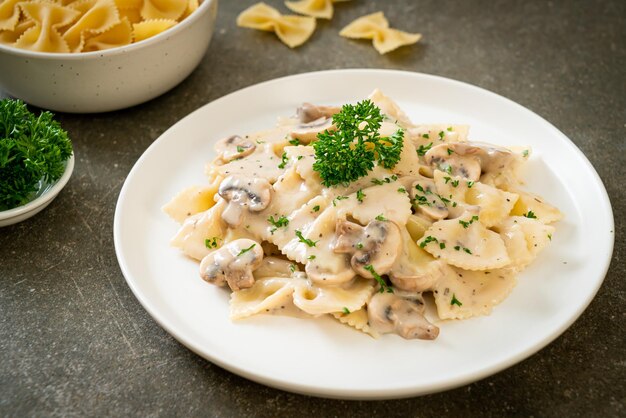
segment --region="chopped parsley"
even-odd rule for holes
[[[454,293],[453,294],[450,304],[452,307],[452,305],[456,305],[460,307],[462,306],[462,304],[456,297]]]
[[[396,190],[400,193],[407,193],[407,190],[403,187],[401,187]]]
[[[320,210],[320,206],[318,205],[317,205],[312,208],[312,212],[318,212]]]
[[[273,234],[278,228],[288,226],[289,222],[289,221],[285,216],[281,215],[278,219],[274,219],[274,218],[275,217],[271,216],[266,220],[274,227],[269,231]]]
[[[444,177],[445,184],[447,184],[451,179],[451,177],[447,176]]]
[[[283,152],[282,156],[281,157],[281,162],[278,166],[278,168],[283,169],[284,169],[288,161],[288,158],[286,152]]]
[[[333,206],[336,206],[336,201],[339,200],[339,201],[342,200],[348,199],[348,196],[338,196],[334,199],[333,200]]]
[[[429,139],[429,134],[427,133],[425,134],[423,134],[422,137],[426,139]]]
[[[472,188],[475,182],[473,181],[467,181],[467,184],[468,188]]]
[[[296,266],[295,264],[291,264],[290,263],[289,268],[292,273],[296,271]]]
[[[289,141],[288,141],[290,145],[296,146],[300,145],[300,142],[298,138],[295,138],[293,139]]]
[[[463,247],[463,251],[466,252],[466,253],[471,255],[472,253],[470,249],[466,247]]]
[[[524,216],[531,219],[537,219],[537,218],[533,211],[531,210],[529,210],[526,214],[522,215]]]
[[[316,257],[316,255],[310,255],[310,256],[306,258],[309,260],[314,260]]]
[[[552,239],[552,234],[547,234],[547,236],[551,242]]]
[[[356,193],[356,197],[358,201],[362,203],[364,198],[366,196],[360,188]]]
[[[447,128],[447,131],[452,132],[453,130],[453,126],[452,128],[451,126]]]
[[[446,248],[446,244],[442,242],[439,243],[440,249],[444,249]]]
[[[211,237],[213,238],[208,239],[210,238],[205,239],[205,247],[210,249],[211,248],[217,248],[218,246],[218,240],[222,240],[218,237]]]
[[[302,231],[297,230],[296,229],[295,234],[299,240],[301,242],[305,244],[310,247],[315,247],[317,242],[318,241],[313,241],[309,239],[304,238],[301,232]]]
[[[344,314],[349,314],[351,313],[349,309],[347,307],[343,307],[342,311],[343,311]]]
[[[255,247],[256,246],[256,242],[255,244],[253,244],[249,247],[241,250],[237,255],[237,257],[238,257],[249,251]]]
[[[459,184],[459,180],[453,180],[452,182],[451,180],[451,184],[453,187],[457,187]]]
[[[358,244],[357,242],[356,248],[359,249],[363,249],[364,246],[363,243],[359,242]]]
[[[475,220],[476,222],[479,218],[479,217],[475,215],[468,221],[459,220],[459,224],[461,224],[466,230]]]
[[[236,148],[237,152],[241,153],[245,151],[244,147],[241,146],[237,146]]]
[[[381,214],[377,215],[375,219],[379,221],[384,221],[388,220],[382,215],[384,214]]]
[[[526,157],[524,158],[528,157],[529,153],[529,150],[527,149],[522,152],[523,157]]]
[[[432,242],[438,242],[438,239],[432,236],[428,236],[419,244],[420,248],[425,248],[426,245]]]
[[[440,131],[438,134],[438,135],[441,141],[442,140],[443,140],[445,136],[445,132],[444,131]]]
[[[447,150],[448,155],[450,155],[455,152],[451,149],[449,147]]]
[[[417,154],[420,156],[424,156],[431,148],[433,145],[432,141],[431,143],[427,144],[426,146],[420,145],[417,150]],[[425,137],[427,138],[427,134],[424,135],[426,135]]]
[[[319,173],[325,186],[331,186],[339,184],[347,184],[364,176],[374,167],[375,162],[387,169],[392,168],[398,163],[403,146],[404,131],[400,128],[388,137],[381,137],[378,131],[383,120],[380,109],[369,100],[367,99],[354,105],[347,104],[343,106],[341,111],[333,116],[333,122],[336,127],[334,131],[325,131],[317,135],[318,140],[313,143],[316,160],[312,168]]]
[[[364,269],[370,272],[375,279],[380,285],[380,289],[379,292],[382,293],[386,291],[388,293],[393,293],[393,290],[387,285],[385,281],[375,270],[371,264],[364,266]]]

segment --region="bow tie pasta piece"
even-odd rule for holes
[[[334,11],[333,3],[338,2],[347,1],[349,0],[301,0],[297,1],[286,1],[285,4],[289,9],[297,13],[316,18],[332,19]]]
[[[381,54],[385,54],[402,46],[409,45],[416,43],[421,39],[422,35],[409,33],[390,28],[387,20],[382,12],[379,12],[361,17],[352,22],[340,31],[340,35],[347,38],[356,39],[372,39],[375,49]]]
[[[443,319],[466,319],[471,317],[490,314],[493,307],[498,304],[508,296],[517,283],[514,269],[499,269],[480,271],[470,271],[457,268],[451,268],[446,275],[437,282],[433,289],[433,293],[439,317]]]
[[[351,311],[356,311],[362,308],[371,297],[374,290],[374,281],[357,277],[351,282],[343,286],[317,286],[307,281],[303,280],[296,285],[293,295],[293,304],[305,312],[312,315],[318,315],[341,311],[344,307]]]
[[[409,128],[414,126],[407,115],[404,112],[392,99],[382,93],[381,89],[376,89],[367,97],[382,111],[380,112],[389,117],[393,121],[404,128]]]
[[[539,196],[527,192],[523,192],[515,189],[514,192],[520,196],[511,212],[511,215],[525,216],[531,218],[535,218],[539,221],[545,224],[556,222],[563,218],[563,213],[556,208],[547,203]]]
[[[227,228],[221,217],[225,207],[225,201],[223,199],[207,211],[196,214],[187,218],[171,241],[171,245],[180,249],[188,256],[197,260],[201,260],[214,249],[222,246],[225,233]],[[215,239],[212,243],[206,241]]]
[[[160,19],[173,20],[177,20],[184,14],[188,7],[188,2],[179,0],[144,0],[141,9],[141,16],[146,20],[156,20]]]
[[[291,48],[294,48],[301,45],[308,40],[315,30],[316,24],[315,18],[309,17],[281,15],[277,10],[263,3],[258,3],[243,11],[237,18],[237,26],[266,31],[274,31],[281,41]]]
[[[279,309],[291,302],[291,298],[295,288],[294,286],[295,282],[300,281],[304,282],[304,279],[277,277],[272,277],[259,280],[257,280],[252,287],[233,292],[230,301],[230,318],[234,320],[238,319],[242,319],[256,314],[269,312],[275,309]]]
[[[341,323],[351,327],[368,334],[375,338],[379,338],[380,334],[373,329],[373,328],[369,326],[369,320],[367,310],[366,308],[362,308],[357,311],[351,311],[347,314],[345,311],[332,313],[332,316],[336,319]]]
[[[19,20],[20,16],[20,11],[17,3],[23,0],[4,0],[0,5],[0,31],[5,31],[3,30],[11,31],[15,30]]]
[[[67,43],[71,52],[82,52],[86,38],[102,33],[109,29],[120,22],[119,14],[113,0],[83,0],[70,4],[68,7],[72,8],[80,13],[80,18],[64,32],[63,38]]]
[[[103,50],[130,44],[132,41],[132,26],[127,17],[123,17],[120,22],[102,33],[86,40],[84,47],[82,51],[85,52]]]
[[[13,44],[29,29],[35,26],[35,22],[29,19],[19,22],[12,31],[7,30],[3,31],[0,31],[0,43],[9,45]]]
[[[35,22],[35,26],[25,31],[15,43],[15,46],[24,49],[46,52],[71,52],[67,43],[59,33],[58,28],[71,24],[74,21],[80,16],[79,12],[70,8],[48,3],[42,3],[26,2],[19,5],[27,18]]]
[[[172,27],[178,23],[174,20],[160,19],[158,20],[147,20],[137,23],[133,25],[133,38],[135,42],[147,39],[160,33]]]
[[[536,258],[539,252],[545,248],[551,240],[555,228],[549,225],[544,224],[538,220],[517,216],[510,217],[494,228],[496,232],[500,233],[511,259],[511,266],[521,270]]]

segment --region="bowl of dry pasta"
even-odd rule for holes
[[[0,6],[0,90],[33,105],[56,111],[76,113],[105,112],[124,108],[145,102],[166,92],[186,78],[197,66],[206,52],[213,32],[217,10],[217,0],[181,0],[177,1],[137,0],[4,0]]]

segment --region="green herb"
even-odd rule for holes
[[[419,244],[420,248],[425,248],[426,245],[432,242],[438,242],[438,239],[432,236],[428,236]]]
[[[304,158],[304,156],[300,155],[301,156],[297,156],[297,159],[298,161]]]
[[[379,221],[386,221],[387,219],[381,214],[379,214],[375,219]]]
[[[468,188],[472,188],[473,184],[474,186],[474,181],[467,181],[467,184]]]
[[[241,153],[244,152],[245,149],[243,148],[245,147],[239,146],[236,147],[237,152]]]
[[[423,134],[422,137],[426,139],[429,139],[429,134],[427,133],[425,134]]]
[[[448,155],[450,155],[455,152],[451,149],[449,147],[447,150]]]
[[[294,264],[290,264],[289,267],[289,268],[292,273],[296,271],[296,266]]]
[[[451,184],[453,187],[457,187],[459,184],[459,180],[453,180],[451,183]]]
[[[454,292],[452,298],[450,305],[456,305],[460,307],[462,306],[462,303],[456,298]]]
[[[308,260],[314,260],[316,257],[316,255],[312,255],[308,257]]]
[[[333,206],[336,206],[336,201],[339,200],[339,201],[342,200],[348,199],[348,196],[338,196],[334,199],[333,200]]]
[[[457,202],[453,202],[453,205],[451,206],[456,207],[457,206]]]
[[[264,144],[265,142],[266,141],[258,140],[257,138],[256,143],[259,144]]]
[[[531,219],[537,219],[537,218],[533,211],[531,210],[529,210],[528,213],[524,214],[523,216],[524,216]]]
[[[286,152],[283,152],[282,156],[281,157],[281,162],[278,166],[278,168],[283,169],[284,169],[288,161],[288,158]]]
[[[526,157],[524,158],[528,157],[529,153],[529,150],[524,150],[522,153],[523,157]]]
[[[551,242],[552,239],[552,234],[547,234],[547,236]]]
[[[372,183],[376,185],[381,185],[385,183],[382,180],[374,178],[374,179],[371,180]]]
[[[426,146],[420,145],[417,150],[417,154],[420,156],[424,156],[431,148],[433,145],[432,141],[431,143],[427,144]],[[425,137],[428,138],[427,133]]]
[[[320,210],[320,206],[318,205],[317,205],[312,208],[312,212],[318,212]]]
[[[343,313],[348,314],[350,314],[351,313],[349,309],[347,307],[343,307],[343,310],[342,308]]]
[[[356,193],[356,197],[359,202],[363,202],[364,197],[366,197],[366,196],[360,188]]]
[[[299,139],[295,138],[293,139],[289,141],[288,141],[290,145],[296,146],[300,145]]]
[[[452,168],[449,164],[445,169],[444,171],[449,174],[452,174]]]
[[[285,216],[281,215],[278,219],[274,219],[274,218],[275,217],[271,216],[266,220],[275,227],[270,230],[272,234],[279,228],[288,226],[289,222],[289,221]]]
[[[295,233],[300,242],[304,243],[308,246],[311,247],[315,247],[317,242],[318,241],[313,241],[309,239],[304,238],[301,232],[302,231],[296,230]]]
[[[0,210],[7,210],[27,203],[38,189],[41,181],[48,183],[56,182],[63,174],[65,170],[65,162],[72,154],[72,146],[67,133],[53,117],[52,113],[46,111],[37,116],[30,112],[21,100],[5,99],[0,101]]]
[[[364,266],[364,269],[370,272],[377,282],[380,284],[380,288],[379,292],[382,293],[385,291],[388,293],[393,293],[393,290],[388,286],[384,280],[375,270],[371,264]]]
[[[444,179],[446,185],[451,179],[451,177],[445,176]]]
[[[333,116],[333,122],[336,127],[334,131],[325,131],[317,135],[318,140],[313,143],[316,161],[313,165],[313,169],[319,172],[325,186],[331,186],[339,184],[347,184],[364,176],[373,168],[375,162],[387,169],[392,168],[398,163],[403,146],[404,131],[400,128],[389,137],[380,137],[379,131],[383,118],[380,109],[369,100],[365,100],[353,105],[344,105],[341,111]]]
[[[448,126],[447,131],[452,132],[453,131],[453,127],[449,127]]]
[[[396,190],[400,193],[407,193],[407,190],[403,187],[401,187]]]
[[[445,132],[444,131],[440,131],[438,135],[439,135],[440,140],[443,140],[445,136]]]
[[[463,247],[463,251],[471,255],[472,253],[470,249],[466,247]]]
[[[358,249],[362,249],[364,247],[363,243],[359,242],[358,244],[357,242],[356,248]]]
[[[241,250],[237,255],[237,257],[238,257],[249,251],[256,246],[256,242],[255,244],[253,244],[249,247]]]
[[[442,242],[440,244],[439,242],[440,249],[444,249],[446,248],[446,244]]]
[[[465,229],[469,227],[473,222],[479,220],[479,217],[475,215],[468,221],[459,220],[459,222]]]
[[[453,248],[457,251],[458,251],[462,248],[458,245]]]
[[[217,237],[213,237],[209,239],[205,239],[205,244],[206,248],[217,248],[218,246],[218,240],[220,240],[221,239]]]

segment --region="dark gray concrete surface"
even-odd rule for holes
[[[624,199],[626,137],[626,1],[456,1],[422,0],[354,1],[337,5],[335,20],[321,21],[310,42],[292,52],[269,34],[235,27],[236,14],[255,1],[221,0],[217,28],[209,50],[198,69],[188,79],[168,93],[144,105],[108,114],[57,116],[73,139],[77,159],[74,175],[62,193],[43,213],[21,224],[0,229],[0,416],[321,416],[585,416],[626,416],[625,250]],[[113,244],[113,220],[116,201],[125,177],[144,150],[165,130],[193,110],[214,99],[248,85],[281,76],[315,70],[362,67],[399,69],[435,74],[472,83],[505,96],[533,110],[561,129],[587,156],[601,176],[608,191],[615,215],[615,250],[607,278],[591,305],[574,325],[547,348],[501,373],[461,388],[419,398],[379,402],[359,402],[317,399],[275,390],[231,374],[195,355],[162,330],[135,300],[118,267]],[[339,38],[338,30],[357,16],[383,9],[394,27],[423,33],[421,44],[380,57],[368,42]],[[286,10],[280,1],[267,2]]]

